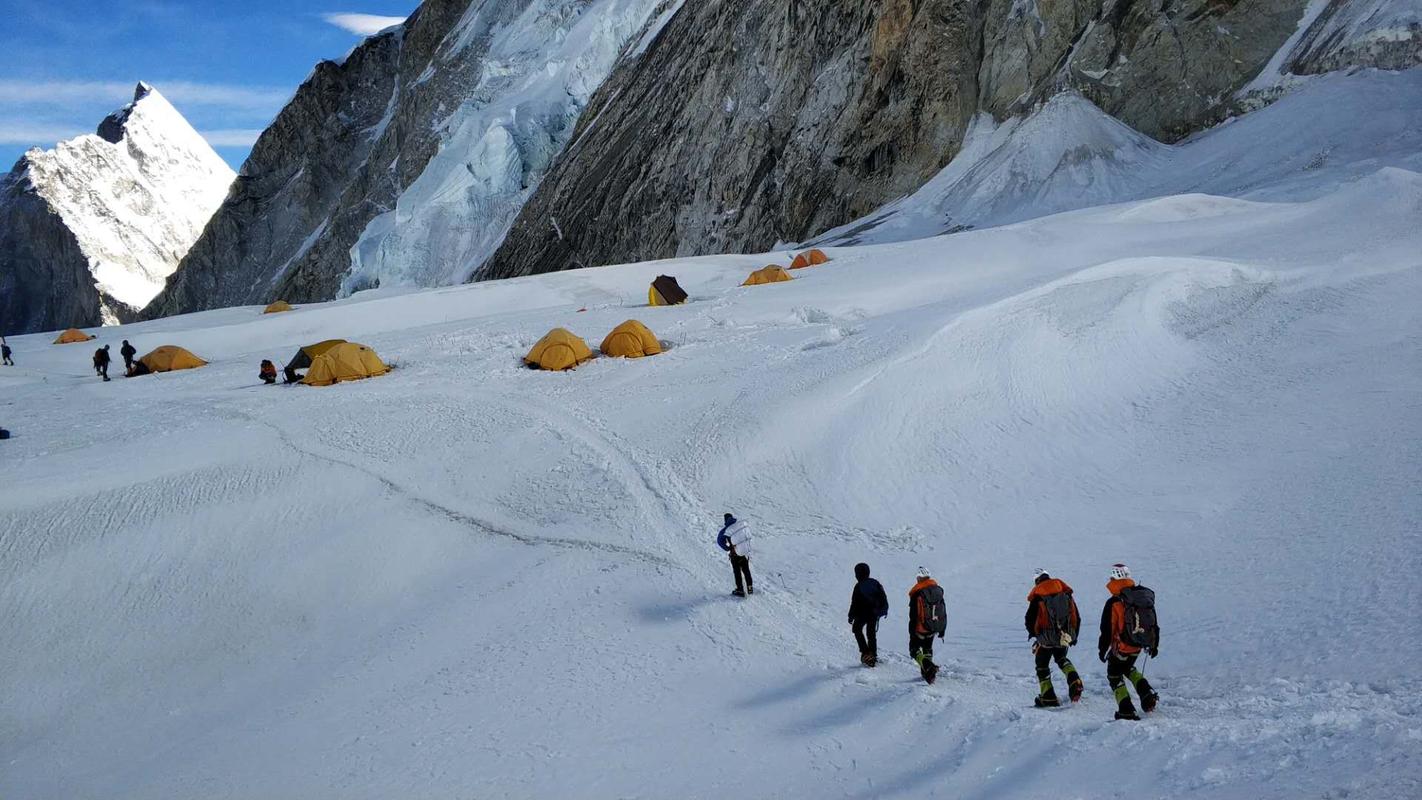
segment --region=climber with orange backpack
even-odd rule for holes
[[[1039,568],[1034,576],[1034,586],[1028,596],[1028,607],[1024,621],[1035,659],[1036,674],[1039,682],[1039,693],[1034,702],[1037,707],[1055,707],[1060,705],[1051,679],[1050,664],[1054,660],[1067,679],[1070,702],[1076,703],[1081,699],[1084,684],[1068,656],[1068,648],[1079,639],[1080,615],[1070,586]]]
[[[1098,645],[1098,654],[1101,661],[1107,663],[1107,678],[1118,704],[1116,720],[1139,720],[1126,683],[1127,678],[1136,689],[1143,709],[1147,714],[1155,709],[1159,698],[1135,663],[1143,652],[1153,658],[1158,655],[1159,632],[1154,603],[1154,591],[1135,583],[1127,566],[1118,562],[1112,566],[1107,587],[1111,595],[1103,608]]]
[[[916,583],[909,592],[909,654],[920,667],[921,674],[926,683],[933,684],[939,669],[932,659],[933,637],[944,638],[946,631],[946,607],[943,590],[931,577],[925,566],[918,567]]]

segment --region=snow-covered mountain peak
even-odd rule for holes
[[[169,101],[150,84],[139,82],[132,102],[107,116],[94,133],[62,142],[50,150],[30,150],[20,164],[35,192],[44,198],[76,238],[101,297],[103,321],[114,322],[121,314],[114,302],[136,309],[146,304],[161,288],[222,201],[235,174]]]

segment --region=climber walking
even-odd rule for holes
[[[916,582],[909,592],[909,654],[920,667],[922,676],[927,683],[933,684],[939,669],[932,659],[933,637],[944,638],[946,631],[946,606],[942,589],[932,578],[926,567],[919,566]]]
[[[107,344],[96,350],[93,359],[93,364],[96,372],[105,382],[110,380],[107,374],[107,370],[110,362],[110,345]]]
[[[136,350],[125,338],[122,342],[120,353],[124,361],[125,374],[132,372],[134,358],[136,355]]]
[[[748,594],[754,594],[753,581],[750,570],[751,541],[752,537],[750,528],[746,522],[737,520],[731,513],[725,513],[723,526],[717,536],[717,543],[720,548],[728,553],[735,579],[736,587],[732,594],[739,597],[744,597]]]
[[[13,366],[15,365],[12,359],[12,351],[9,345],[0,338],[0,362],[7,366]]]
[[[1036,674],[1039,682],[1039,693],[1034,702],[1037,707],[1055,707],[1060,704],[1051,677],[1051,661],[1055,661],[1067,680],[1070,701],[1074,703],[1080,700],[1083,690],[1083,682],[1068,656],[1069,647],[1079,639],[1080,615],[1070,586],[1039,568],[1034,576],[1034,585],[1028,596],[1028,606],[1024,621],[1035,659]]]
[[[1158,696],[1135,664],[1143,651],[1153,658],[1158,655],[1159,633],[1152,590],[1136,585],[1127,566],[1118,562],[1111,569],[1107,586],[1111,596],[1103,607],[1097,653],[1101,661],[1107,663],[1107,678],[1118,703],[1117,720],[1139,720],[1126,683],[1127,679],[1134,685],[1141,701],[1141,708],[1149,714],[1158,704]]]
[[[870,577],[870,567],[865,563],[858,563],[854,569],[857,582],[853,590],[848,618],[859,649],[862,665],[873,668],[877,662],[877,630],[880,619],[887,616],[889,607],[887,597],[880,582]]]

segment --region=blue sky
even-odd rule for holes
[[[93,131],[106,114],[128,102],[139,79],[155,85],[236,169],[247,154],[250,145],[320,59],[343,57],[370,31],[411,13],[419,0],[337,0],[322,2],[255,0],[127,0],[0,0],[0,172],[7,171],[26,149]]]

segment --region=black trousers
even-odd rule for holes
[[[911,632],[909,640],[909,653],[911,657],[915,656],[917,652],[922,651],[926,659],[931,660],[933,653],[933,641],[935,637],[931,634],[922,638]]]
[[[1044,698],[1056,698],[1051,679],[1050,664],[1053,660],[1062,671],[1070,684],[1081,684],[1081,679],[1073,664],[1068,657],[1068,647],[1050,648],[1038,646],[1035,656],[1036,675],[1039,681],[1039,695]]]
[[[732,552],[729,556],[735,578],[736,586],[738,590],[744,591],[746,588],[753,587],[753,581],[750,570],[749,561],[749,556],[740,556]]]
[[[125,370],[126,372],[132,369],[133,363],[133,357],[125,355],[124,357],[125,365]]]
[[[108,366],[108,362],[102,362],[96,365],[96,371],[98,375],[106,380],[108,379],[107,372]]]
[[[861,654],[868,654],[877,656],[877,629],[880,621],[876,618],[871,620],[857,620],[853,622],[852,629]]]
[[[1107,678],[1121,711],[1131,711],[1135,708],[1130,697],[1127,682],[1134,686],[1141,697],[1146,698],[1154,693],[1150,684],[1136,667],[1138,656],[1133,655],[1122,658],[1112,651],[1107,657]]]

